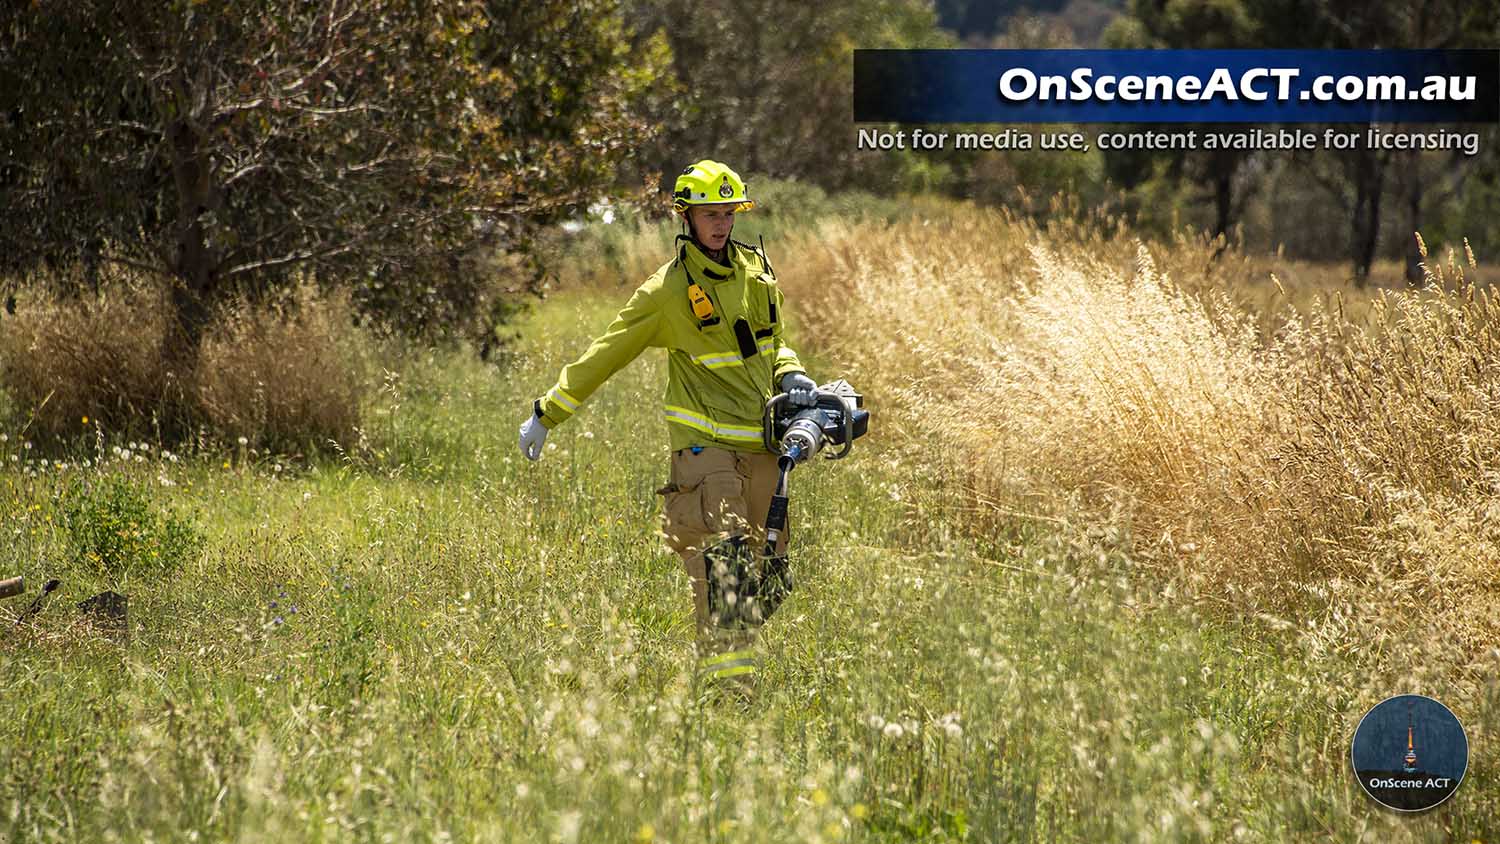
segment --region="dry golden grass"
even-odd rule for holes
[[[1469,656],[1493,644],[1497,628],[1496,562],[1500,562],[1500,433],[1497,312],[1490,293],[1473,291],[1455,260],[1424,291],[1291,288],[1258,275],[1257,262],[1233,255],[1212,261],[1212,244],[1188,238],[1147,249],[1110,229],[1040,229],[998,213],[974,210],[947,225],[825,226],[795,244],[782,264],[783,280],[807,330],[883,413],[881,431],[895,431],[911,460],[962,464],[974,500],[994,514],[1055,518],[1077,504],[1129,518],[1137,558],[1206,600],[1238,613],[1292,615],[1333,646],[1358,647],[1420,623]]]
[[[124,435],[171,440],[203,428],[218,438],[291,451],[333,440],[349,443],[360,418],[360,405],[372,385],[365,339],[354,326],[348,296],[325,296],[306,286],[296,289],[280,304],[234,307],[207,330],[196,370],[180,377],[164,369],[164,347],[171,310],[164,285],[130,276],[112,278],[99,295],[64,298],[38,293],[24,301],[15,315],[0,319],[0,380],[24,425],[23,434],[42,440],[66,441],[101,430]]]
[[[14,316],[0,317],[0,380],[26,422],[25,431],[42,439],[65,439],[89,431],[91,425],[134,434],[150,434],[153,419],[165,425],[183,409],[186,389],[161,369],[167,309],[164,289],[124,277],[109,285],[100,297],[59,298],[45,295],[27,299]]]
[[[205,339],[196,376],[196,396],[205,424],[222,435],[287,451],[323,446],[331,440],[345,445],[354,440],[363,399],[374,388],[373,376],[365,345],[351,327],[353,311],[347,294],[321,294],[310,286],[301,286],[283,303],[266,307],[239,306],[216,325]]]

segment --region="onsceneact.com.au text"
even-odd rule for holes
[[[1081,102],[1096,101],[1152,102],[1157,101],[1289,101],[1295,100],[1324,102],[1391,101],[1455,102],[1475,100],[1477,84],[1475,76],[1428,75],[1412,81],[1401,75],[1316,75],[1303,85],[1299,68],[1255,67],[1236,74],[1225,68],[1216,69],[1205,78],[1198,75],[1096,75],[1092,68],[1079,66],[1066,75],[1039,74],[1027,68],[1018,67],[1005,71],[998,79],[998,94],[1008,102],[1045,101]]]

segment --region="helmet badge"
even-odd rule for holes
[[[719,191],[719,195],[724,198],[729,198],[733,196],[734,190],[726,179],[721,184]]]

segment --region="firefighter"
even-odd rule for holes
[[[777,459],[762,443],[761,421],[764,404],[778,392],[787,393],[791,404],[809,406],[817,401],[817,387],[784,337],[785,309],[775,275],[763,252],[731,238],[735,215],[755,207],[739,174],[720,162],[703,159],[684,170],[674,183],[673,208],[682,215],[686,232],[676,239],[674,256],[636,290],[609,326],[576,361],[563,368],[557,383],[533,403],[532,412],[520,429],[519,447],[529,460],[539,459],[547,432],[573,415],[603,382],[650,346],[667,349],[668,379],[662,411],[670,436],[670,478],[658,493],[664,496],[664,533],[668,544],[682,558],[692,584],[700,681],[731,681],[731,688],[753,689],[757,662],[751,646],[755,631],[741,622],[724,627],[721,594],[711,596],[705,553],[727,539],[745,537],[755,549],[764,543],[764,521],[778,478]],[[776,554],[784,554],[788,535],[782,532]]]

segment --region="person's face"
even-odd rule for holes
[[[702,244],[710,250],[717,251],[724,248],[732,230],[735,212],[733,205],[710,205],[708,206],[692,206],[687,209],[693,228]]]

